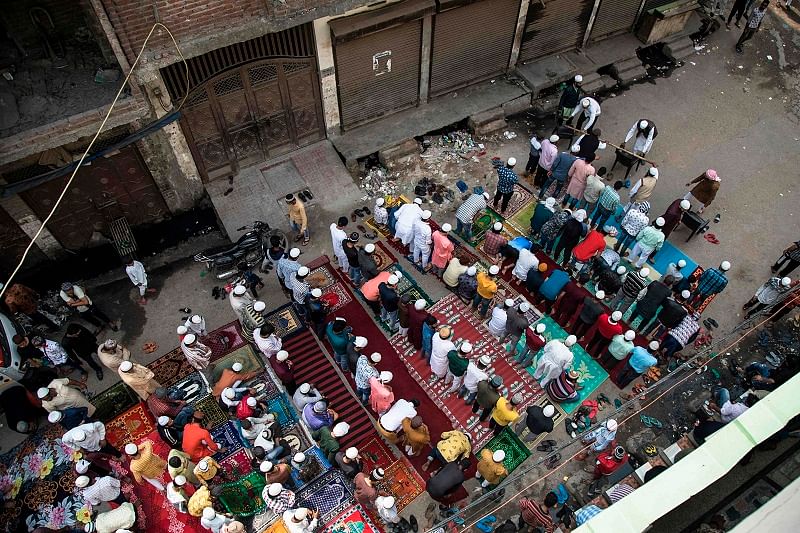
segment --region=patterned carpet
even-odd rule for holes
[[[511,473],[529,457],[531,453],[527,446],[520,440],[512,430],[507,427],[489,441],[484,448],[493,451],[502,450],[506,452],[506,456],[503,463],[509,473]]]
[[[516,183],[514,187],[514,191],[507,207],[506,212],[501,215],[507,220],[512,218],[521,211],[529,206],[534,197],[533,193],[531,192],[519,183]],[[500,207],[502,202],[498,202],[498,210]]]
[[[299,415],[285,393],[283,393],[267,401],[267,403],[269,412],[274,413],[279,424],[283,429],[288,429],[297,423]]]
[[[233,422],[228,421],[224,424],[214,428],[210,432],[215,442],[220,445],[221,450],[212,456],[219,462],[233,455],[238,451],[244,448],[244,444],[240,432]]]
[[[271,312],[265,318],[266,322],[272,324],[276,329],[276,334],[282,338],[292,335],[304,329],[304,325],[291,304],[286,304]]]
[[[105,423],[112,419],[121,412],[132,407],[139,402],[138,396],[126,385],[121,381],[90,399],[92,403],[96,408],[94,417],[99,420]]]
[[[508,364],[506,353],[494,337],[488,333],[477,315],[473,315],[455,295],[447,295],[430,308],[430,312],[438,317],[441,325],[447,324],[454,328],[453,342],[457,344],[463,340],[469,340],[473,345],[473,356],[488,355],[493,359],[491,374],[502,376],[504,383],[503,393],[508,396],[520,392],[524,397],[519,409],[524,409],[545,393],[531,376],[515,367]],[[414,348],[401,335],[396,335],[392,340],[393,345],[400,355],[409,372],[426,391],[429,396],[457,427],[470,433],[476,448],[484,445],[492,436],[487,423],[481,424],[468,405],[454,394],[445,395],[450,386],[445,386],[443,379],[431,384],[432,371],[426,361],[415,353]]]
[[[251,516],[264,510],[266,505],[262,497],[263,490],[266,485],[264,475],[259,472],[254,471],[239,480],[221,485],[222,491],[218,499],[230,513],[242,516]]]
[[[530,199],[532,200],[524,206],[512,216],[508,217],[506,220],[524,235],[526,235],[530,230],[530,220],[532,217],[535,209],[538,202],[534,199]]]
[[[314,509],[319,512],[319,519],[321,523],[326,523],[333,519],[353,504],[353,487],[351,482],[339,469],[332,469],[327,471],[322,475],[296,492],[297,507],[305,507]]]
[[[167,388],[196,370],[190,365],[179,347],[172,350],[163,356],[149,364],[147,366],[155,375],[154,379]]]
[[[249,345],[245,345],[224,356],[216,361],[211,372],[214,384],[218,381],[221,376],[224,369],[231,368],[235,362],[241,363],[243,367],[242,372],[246,373],[263,369],[263,364],[261,360],[256,354],[253,348]]]
[[[331,468],[331,464],[323,454],[321,450],[316,445],[309,448],[304,450],[303,449],[307,463],[311,466],[310,471],[313,472],[323,473]],[[291,474],[291,478],[294,483],[295,487],[303,487],[307,482],[300,478],[300,476],[296,469],[292,469]]]
[[[121,451],[127,443],[135,442],[151,433],[155,428],[155,421],[144,403],[139,403],[133,407],[106,423],[106,439],[113,446]]]
[[[331,521],[331,523],[324,529],[324,533],[379,533],[383,529],[379,529],[361,506],[356,503],[343,511]],[[273,533],[283,533],[281,532],[270,532]]]
[[[228,419],[227,415],[221,408],[217,399],[208,393],[194,403],[195,410],[201,412],[205,415],[204,423],[207,428],[215,429],[225,423]]]

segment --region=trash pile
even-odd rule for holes
[[[378,196],[397,196],[398,187],[397,182],[400,178],[400,172],[391,172],[379,164],[371,167],[361,179],[359,186],[365,193],[364,200]]]
[[[484,144],[476,142],[472,135],[468,131],[457,130],[445,134],[433,136],[426,136],[423,140],[421,157],[425,160],[438,159],[441,161],[454,161],[471,160],[478,163],[478,158],[486,153]]]

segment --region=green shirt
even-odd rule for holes
[[[491,385],[489,381],[484,380],[478,383],[476,399],[477,403],[483,408],[493,408],[496,404],[500,397],[499,393]]]
[[[340,446],[336,438],[332,436],[330,428],[328,426],[324,426],[317,431],[312,432],[312,436],[318,443],[321,450],[327,454],[335,454],[340,450]]]
[[[658,250],[664,244],[664,233],[655,227],[653,226],[647,226],[638,233],[636,239],[639,244],[651,250]]]
[[[634,346],[633,342],[625,340],[624,336],[618,334],[613,337],[608,349],[614,358],[621,361],[633,350]]]
[[[459,356],[459,352],[456,350],[452,350],[448,352],[449,370],[454,376],[459,377],[463,376],[466,372],[469,361],[468,359]]]

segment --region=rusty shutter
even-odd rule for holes
[[[419,86],[422,20],[418,19],[344,42],[335,44],[335,63],[342,127],[346,129],[416,105],[418,101]]]
[[[629,31],[634,24],[639,8],[641,4],[641,0],[601,0],[601,2],[590,35],[590,40],[595,41],[624,32]]]
[[[466,5],[457,6],[438,13],[434,18],[433,51],[431,62],[430,85],[430,95],[436,96],[464,86],[484,80],[501,73],[507,69],[519,11],[519,0],[484,0]]]
[[[525,61],[581,47],[584,36],[595,0],[547,0],[543,3],[535,0],[529,6],[520,54],[520,59]]]

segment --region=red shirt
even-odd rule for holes
[[[526,334],[526,347],[530,350],[532,354],[536,354],[547,342],[545,338],[535,332],[535,326],[527,329]]]
[[[247,405],[247,399],[252,396],[247,392],[241,399],[236,409],[236,415],[238,419],[243,420],[249,417],[254,415],[254,409]]]
[[[621,461],[617,461],[615,458],[612,451],[612,453],[606,453],[598,456],[595,470],[595,474],[602,475],[610,475],[623,465],[628,461],[628,455],[626,451]],[[612,445],[609,449],[613,449]]]
[[[580,262],[586,262],[598,253],[603,251],[606,246],[605,238],[598,230],[591,230],[584,240],[574,247],[573,252],[574,257]]]
[[[376,302],[379,300],[379,286],[381,283],[388,282],[389,277],[394,273],[385,271],[379,273],[376,277],[364,283],[360,289],[364,297],[369,301]]]
[[[189,455],[191,461],[195,463],[219,449],[209,431],[202,427],[196,423],[189,423],[184,428],[182,447],[183,451]]]
[[[607,339],[612,339],[616,335],[623,333],[623,328],[620,323],[612,324],[609,321],[610,316],[606,312],[600,315],[597,321],[597,329],[602,336]]]

